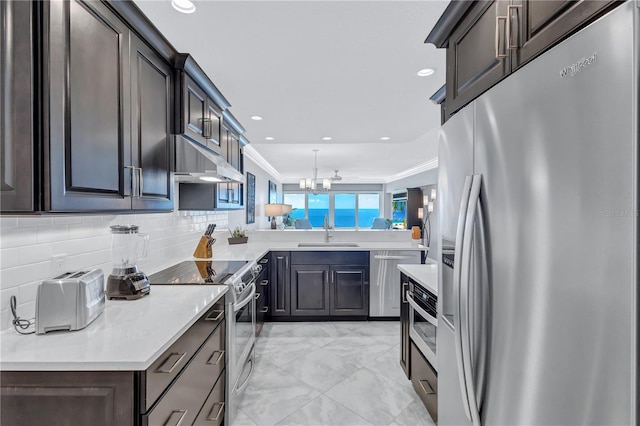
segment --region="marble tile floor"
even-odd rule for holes
[[[400,326],[398,321],[337,322],[301,322],[295,323],[271,322],[266,324],[256,344],[256,360],[254,372],[240,402],[240,410],[232,426],[301,425],[345,425],[435,425],[399,365]]]

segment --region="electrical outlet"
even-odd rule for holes
[[[59,275],[66,271],[66,266],[67,254],[60,254],[51,256],[52,273],[55,277]]]

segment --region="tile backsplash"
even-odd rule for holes
[[[56,272],[52,259],[53,255],[65,255],[65,271],[101,268],[107,277],[111,270],[111,235],[109,226],[116,224],[134,224],[140,226],[140,232],[149,234],[149,252],[147,257],[139,262],[140,271],[150,274],[191,256],[198,240],[208,223],[216,223],[218,231],[226,232],[229,222],[229,213],[225,211],[176,211],[168,213],[114,215],[31,216],[9,217],[0,217],[0,329],[4,330],[12,325],[9,307],[10,296],[16,295],[18,315],[23,318],[34,318],[36,290],[42,280],[55,276]]]

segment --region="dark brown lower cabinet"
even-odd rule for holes
[[[328,316],[331,312],[330,306],[329,281],[329,266],[325,265],[292,265],[291,270],[291,316]]]
[[[414,389],[425,405],[434,422],[437,422],[437,373],[429,363],[423,356],[413,342],[411,342],[411,354],[410,358],[411,368],[411,381]]]
[[[183,425],[197,424],[218,426],[222,423],[225,413],[225,334],[224,303],[220,302],[210,309],[199,319],[145,371],[4,371],[0,373],[0,425],[22,426],[44,425],[51,426],[90,425],[94,426]]]

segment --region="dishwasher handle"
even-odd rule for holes
[[[374,259],[385,260],[399,260],[410,259],[414,259],[417,257],[413,256],[392,255],[374,255]]]

